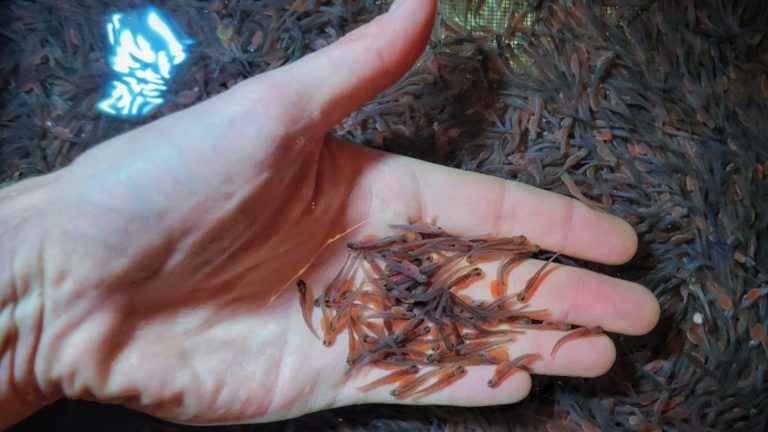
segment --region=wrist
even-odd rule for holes
[[[37,352],[43,330],[44,316],[44,291],[38,269],[32,268],[39,264],[41,238],[39,222],[44,204],[42,192],[51,179],[40,177],[0,190],[0,430],[22,419],[53,400],[42,390],[40,377],[36,369]]]

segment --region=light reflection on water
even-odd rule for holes
[[[130,12],[113,14],[107,25],[107,33],[111,51],[108,63],[116,75],[107,86],[107,96],[97,104],[97,108],[104,113],[121,117],[136,117],[148,114],[164,102],[163,95],[171,78],[175,68],[187,58],[186,48],[190,43],[174,22],[156,8],[148,7]]]

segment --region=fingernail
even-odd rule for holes
[[[395,10],[403,4],[406,3],[407,0],[395,0],[390,7],[389,11],[391,12]]]

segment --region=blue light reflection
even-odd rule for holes
[[[186,46],[191,43],[175,24],[156,8],[148,7],[133,12],[113,14],[107,26],[108,39],[112,50],[108,63],[116,75],[106,88],[108,96],[97,104],[97,108],[104,113],[121,117],[136,117],[148,114],[164,102],[163,94],[167,88],[166,83],[172,76],[175,67],[187,59]]]

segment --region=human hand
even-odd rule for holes
[[[59,397],[82,398],[122,404],[170,420],[193,423],[226,423],[275,420],[344,404],[394,401],[383,388],[364,394],[355,389],[375,375],[343,382],[346,344],[324,348],[304,326],[292,284],[298,274],[317,288],[328,282],[344,260],[344,240],[327,245],[328,240],[365,221],[354,233],[385,233],[388,224],[435,218],[444,229],[459,234],[526,235],[534,244],[572,256],[609,264],[623,263],[635,253],[636,236],[626,223],[567,198],[516,183],[374,151],[326,137],[329,128],[398,79],[418,57],[432,28],[435,2],[410,0],[321,51],[283,68],[257,76],[214,98],[99,145],[59,172],[22,183],[0,192],[0,220],[13,230],[0,230],[0,257],[12,265],[0,270],[0,343],[0,367],[14,372],[0,379],[0,402],[31,409]],[[657,300],[641,286],[578,269],[561,267],[544,280],[529,304],[535,309],[546,308],[554,319],[631,335],[645,333],[655,325],[659,313]],[[612,365],[616,353],[609,337],[599,336],[569,341],[550,359],[549,352],[562,331],[530,331],[510,347],[511,354],[540,353],[541,359],[530,364],[533,374],[599,376]],[[527,395],[531,385],[528,373],[516,373],[495,390],[487,387],[488,370],[478,368],[457,384],[418,401],[431,404],[482,405],[516,402]],[[513,270],[510,285],[521,286],[539,265],[532,261]],[[0,426],[12,418],[6,411],[0,414]]]

